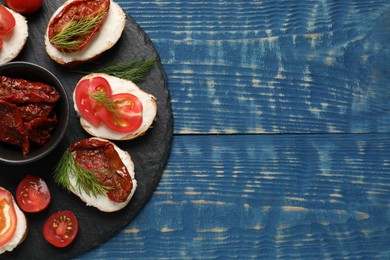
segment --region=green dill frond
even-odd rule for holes
[[[155,64],[156,62],[155,58],[151,58],[149,59],[133,60],[129,62],[125,62],[112,65],[109,66],[100,70],[94,71],[93,72],[104,73],[120,78],[129,80],[136,83],[144,81],[147,76]],[[88,74],[92,73],[92,72],[80,71],[74,71],[83,74]]]
[[[87,170],[83,168],[76,162],[74,157],[70,151],[66,150],[63,155],[59,162],[54,171],[54,182],[58,185],[66,190],[71,191],[72,189],[72,185],[70,181],[69,175],[73,175],[76,180],[76,189],[80,192],[84,191],[87,195],[97,197],[98,195],[107,193],[111,188],[101,184],[99,180],[94,173],[96,172],[92,170]]]
[[[77,37],[85,35],[91,32],[97,26],[98,26],[104,16],[105,10],[104,10],[95,15],[91,15],[84,18],[78,19],[73,19],[68,22],[63,28],[60,32],[50,39],[50,42],[58,46],[63,50],[73,49],[77,47],[84,42],[81,40],[77,39]]]
[[[112,113],[116,115],[120,114],[120,112],[115,109],[117,106],[117,104],[112,99],[108,98],[106,93],[104,92],[106,91],[98,91],[90,95],[95,101]]]

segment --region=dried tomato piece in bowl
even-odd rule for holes
[[[4,76],[0,76],[0,141],[10,144],[19,146],[21,148],[23,155],[27,155],[30,151],[30,142],[42,145],[48,141],[51,137],[51,133],[57,124],[57,117],[54,110],[55,105],[60,97],[57,91],[52,87],[46,84],[39,82],[32,82],[22,79],[16,79]]]

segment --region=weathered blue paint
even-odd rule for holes
[[[369,258],[389,256],[390,224],[389,212],[390,190],[390,137],[379,134],[322,134],[318,135],[259,135],[183,136],[175,136],[170,161],[160,184],[147,207],[128,227],[108,242],[82,257],[113,259],[131,254],[131,258],[140,259],[160,258],[179,259],[186,257],[202,259],[235,257],[246,258],[294,257],[299,258],[352,258],[365,257]]]
[[[167,74],[174,112],[175,132],[171,156],[159,186],[151,200],[141,214],[120,233],[92,251],[81,255],[77,259],[207,259],[235,257],[239,259],[302,258],[312,259],[373,258],[390,259],[390,87],[390,2],[385,0],[371,1],[336,1],[326,0],[304,1],[250,1],[173,1],[146,0],[142,1],[117,1],[136,20],[149,35],[160,55]]]
[[[386,85],[389,81],[388,63],[390,33],[388,29],[390,1],[182,1],[151,1],[120,2],[125,9],[137,20],[153,40],[161,56],[168,75],[175,115],[175,133],[244,133],[317,132],[386,132],[389,126],[389,93]]]

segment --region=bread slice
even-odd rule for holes
[[[120,157],[122,161],[126,167],[131,177],[133,185],[131,192],[127,197],[126,201],[122,202],[116,202],[112,201],[105,195],[99,195],[96,197],[88,195],[85,191],[76,188],[76,179],[73,174],[68,174],[70,182],[72,185],[71,192],[76,195],[89,206],[95,207],[104,212],[112,212],[117,211],[125,207],[130,201],[137,187],[137,182],[135,178],[134,164],[128,152],[122,150],[116,145],[112,143],[116,151]],[[103,141],[110,142],[109,141],[102,139],[98,139]]]
[[[73,67],[77,65],[94,59],[114,46],[120,38],[125,27],[126,21],[126,14],[118,4],[111,0],[108,14],[101,28],[92,38],[86,46],[80,51],[69,53],[64,53],[55,48],[49,41],[48,32],[48,27],[45,34],[45,43],[46,51],[53,60],[62,65]],[[68,0],[54,12],[48,24],[63,8],[75,0]]]
[[[75,92],[73,92],[74,108],[80,117],[80,123],[86,132],[93,136],[102,138],[110,140],[130,140],[138,137],[142,135],[150,128],[154,121],[157,113],[157,109],[156,98],[152,95],[147,93],[142,90],[135,84],[131,81],[112,76],[107,74],[101,73],[93,73],[83,77],[80,81],[86,79],[96,77],[102,77],[106,79],[109,83],[112,90],[112,94],[125,93],[129,93],[137,96],[140,100],[143,106],[143,118],[141,126],[136,130],[132,132],[126,133],[122,133],[116,132],[106,127],[103,123],[96,127],[90,123],[84,118],[80,115],[79,110],[76,104],[75,99]]]
[[[28,26],[26,18],[20,14],[6,7],[5,8],[14,16],[15,20],[15,26],[13,30],[7,34],[2,37],[3,44],[2,48],[0,52],[0,64],[6,63],[12,60],[17,57],[24,47],[27,41],[28,35]]]
[[[15,233],[11,240],[7,243],[0,247],[0,254],[1,254],[7,251],[11,251],[17,247],[17,246],[23,242],[27,235],[27,221],[25,216],[18,206],[15,200],[13,198],[13,203],[14,207],[17,217],[17,225]],[[0,187],[0,189],[5,189],[3,188]]]

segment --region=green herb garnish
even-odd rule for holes
[[[136,83],[144,81],[146,77],[157,61],[153,58],[148,59],[134,60],[128,62],[124,62],[109,66],[100,70],[94,71],[93,72],[98,73],[104,73],[120,78],[129,80]],[[80,71],[74,71],[83,74],[88,74],[92,73],[92,72]]]
[[[117,103],[108,97],[105,91],[98,91],[94,93],[89,96],[96,101],[99,104],[112,113],[112,116],[114,121],[117,125],[121,125],[119,118],[119,117],[122,113],[120,111],[116,110],[117,105],[118,107]]]
[[[90,95],[90,97],[96,101],[96,102],[115,115],[119,115],[120,113],[119,111],[115,109],[117,107],[117,103],[108,97],[107,96],[106,92],[101,90],[102,91],[98,91]]]
[[[69,191],[73,190],[72,189],[72,185],[70,181],[70,175],[74,176],[76,180],[76,189],[81,193],[83,190],[87,195],[97,197],[98,195],[107,193],[111,188],[104,185],[100,183],[99,179],[95,175],[96,171],[92,170],[87,170],[81,167],[76,161],[74,157],[70,151],[66,150],[54,171],[54,181],[60,186]]]
[[[91,32],[97,26],[101,23],[102,18],[104,18],[105,10],[104,10],[99,12],[99,13],[95,15],[93,14],[83,18],[77,19],[72,19],[64,26],[62,30],[49,40],[51,43],[56,45],[63,50],[69,50],[75,48],[85,41],[77,38],[77,37],[85,35]]]

